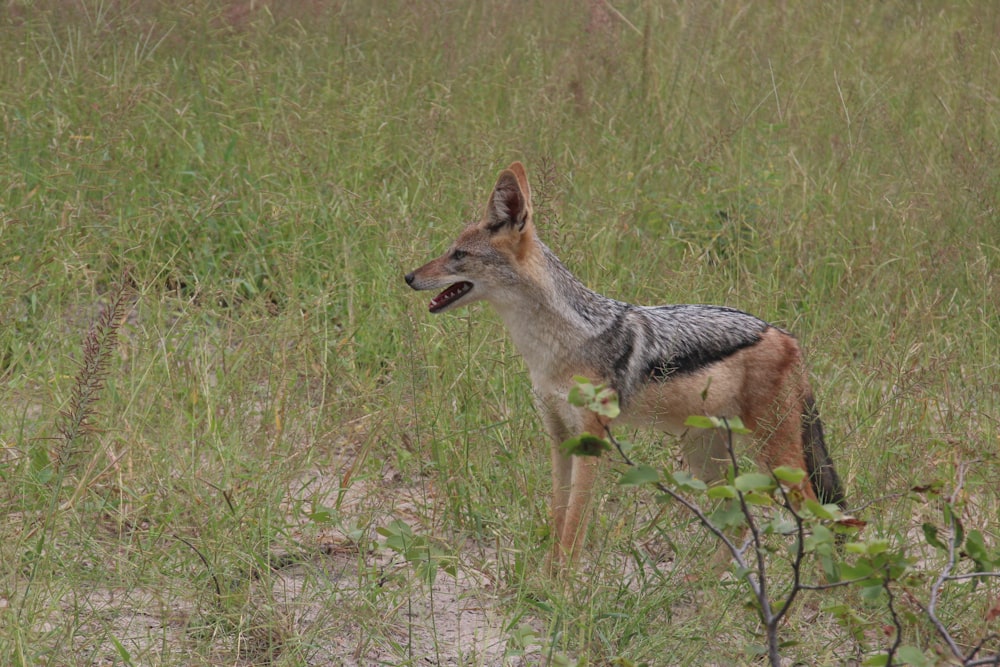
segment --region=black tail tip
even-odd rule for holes
[[[826,447],[822,424],[812,396],[806,396],[802,427],[802,436],[810,482],[820,502],[827,504],[835,504],[842,508],[846,508],[846,498],[841,480],[835,469]]]

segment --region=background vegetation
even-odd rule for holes
[[[868,530],[909,551],[914,568],[933,572],[939,557],[920,548],[920,522],[941,519],[933,495],[910,493],[914,485],[950,492],[963,465],[962,518],[997,549],[1000,364],[1000,6],[994,3],[520,2],[149,2],[4,0],[0,6],[0,427],[0,662],[25,665],[158,664],[606,664],[616,658],[652,664],[748,663],[761,635],[740,586],[705,575],[703,563],[716,548],[680,509],[657,506],[643,490],[616,488],[609,470],[584,570],[563,587],[540,575],[547,527],[548,448],[531,405],[526,372],[494,314],[483,305],[435,318],[401,276],[441,251],[465,221],[476,215],[499,169],[518,158],[529,166],[542,236],[589,286],[635,303],[715,302],[743,308],[795,331],[806,345],[834,458]],[[807,598],[783,631],[788,656],[805,664],[843,664],[886,646],[886,608],[844,590]],[[949,588],[938,613],[965,646],[996,632],[997,585]],[[908,641],[934,657],[938,639],[919,614],[925,591],[915,585],[900,594]],[[634,458],[662,466],[671,458],[647,442]]]

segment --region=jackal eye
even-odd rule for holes
[[[467,255],[466,251],[459,249],[454,249],[451,254],[451,260],[461,260]]]

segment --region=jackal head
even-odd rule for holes
[[[502,301],[509,290],[523,284],[530,270],[530,256],[534,247],[534,230],[530,192],[524,167],[520,162],[514,162],[500,174],[480,220],[469,224],[459,235],[447,252],[405,276],[406,283],[415,290],[444,289],[428,303],[430,312],[437,313],[481,299],[497,302]]]

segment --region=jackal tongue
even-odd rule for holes
[[[452,302],[456,300],[472,289],[472,283],[461,281],[450,286],[444,290],[430,301],[429,308],[430,312],[435,312],[442,309]]]

